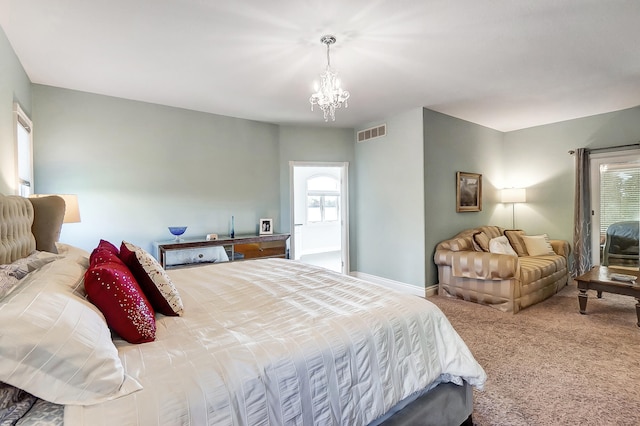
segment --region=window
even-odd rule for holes
[[[339,220],[340,183],[338,179],[330,176],[315,176],[307,179],[307,223],[335,222]]]
[[[32,130],[33,126],[31,121],[17,103],[14,106],[14,123],[16,146],[16,165],[18,194],[26,198],[33,193],[33,158],[32,153],[33,149],[32,140]]]
[[[622,163],[618,164],[600,164],[600,215],[600,231],[601,235],[605,235],[607,229],[611,224],[623,221],[636,220],[640,220],[640,164],[636,165]]]
[[[591,179],[592,239],[592,261],[594,265],[602,264],[604,260],[604,252],[607,241],[607,230],[612,225],[620,226],[621,222],[631,222],[640,220],[640,150],[629,150],[606,153],[598,153],[590,155]]]

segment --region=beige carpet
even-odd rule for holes
[[[484,391],[474,390],[474,423],[480,426],[495,425],[640,425],[640,327],[636,326],[635,298],[604,293],[602,299],[597,299],[595,293],[590,291],[586,315],[579,314],[576,284],[571,284],[554,296],[515,315],[503,313],[489,307],[441,296],[429,297],[431,301],[441,308],[487,373],[488,379]]]

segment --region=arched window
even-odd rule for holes
[[[334,177],[323,175],[310,177],[307,181],[307,223],[334,222],[339,220],[340,180]]]

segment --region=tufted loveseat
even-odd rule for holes
[[[488,305],[505,312],[516,313],[522,309],[546,299],[554,294],[567,284],[569,276],[568,268],[569,242],[560,240],[548,240],[553,251],[543,255],[529,256],[523,238],[524,231],[506,230],[510,244],[518,255],[498,254],[482,250],[477,241],[481,237],[488,239],[505,236],[505,229],[497,226],[483,226],[478,228],[468,229],[459,233],[452,238],[441,242],[437,245],[434,260],[438,268],[439,285],[438,290],[440,294]]]

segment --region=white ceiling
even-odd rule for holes
[[[331,50],[331,62],[351,96],[348,109],[337,110],[334,127],[357,127],[415,107],[424,107],[502,131],[507,131],[632,107],[640,105],[640,0],[262,0],[0,0],[0,23],[31,81],[36,83],[274,123],[325,125],[320,111],[311,112],[308,100],[315,80],[326,64],[326,49],[319,38],[328,32],[338,38]]]

